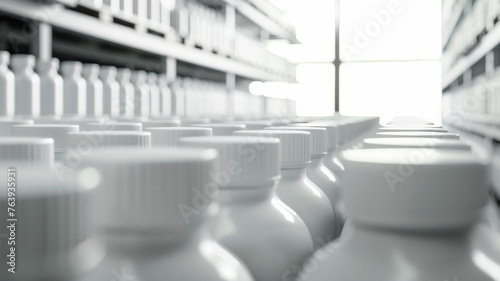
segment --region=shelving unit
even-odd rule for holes
[[[167,15],[162,15],[167,23],[160,25],[145,24],[143,20],[131,20],[103,5],[102,1],[55,0],[51,1],[27,0],[1,0],[0,5],[0,14],[19,23],[4,27],[7,32],[19,38],[21,45],[31,53],[42,59],[48,59],[53,56],[93,63],[153,71],[166,74],[169,83],[173,83],[178,75],[212,80],[225,83],[229,95],[237,85],[247,84],[251,81],[274,81],[295,82],[295,68],[293,64],[284,63],[267,67],[235,58],[231,52],[223,53],[213,49],[208,49],[185,42],[181,28],[185,29],[189,23],[184,0],[172,0],[175,6]],[[292,41],[296,40],[294,31],[290,24],[284,22],[280,12],[266,0],[247,1],[233,0],[197,0],[208,7],[216,7],[225,14],[225,33],[228,45],[234,44],[234,35],[237,30],[247,28],[247,26],[238,26],[238,18],[243,17],[249,22],[250,28],[258,30],[259,36],[256,40],[262,40],[272,38],[284,38]],[[36,30],[26,36],[26,29]],[[3,44],[13,44],[9,37],[8,42]]]
[[[500,21],[500,2],[491,0],[461,1],[456,2],[448,0],[443,2],[443,13],[449,13],[443,16],[443,73],[442,78],[443,100],[443,123],[452,129],[458,131],[468,132],[486,139],[491,139],[495,144],[500,142],[500,76]]]

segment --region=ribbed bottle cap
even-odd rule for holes
[[[52,167],[54,163],[54,140],[49,138],[25,137],[0,137],[0,161],[8,164],[21,163],[25,165],[45,167]]]
[[[139,131],[86,131],[82,132],[68,133],[67,138],[68,148],[77,151],[89,151],[96,147],[106,147],[123,146],[149,148],[151,145],[151,133]]]
[[[92,117],[74,118],[64,117],[58,120],[54,120],[54,124],[71,125],[77,125],[79,126],[79,130],[82,131],[88,130],[86,126],[90,123],[102,123],[106,122],[106,119],[101,117]]]
[[[155,127],[153,128],[149,128],[145,130],[151,133],[151,146],[177,146],[180,138],[187,137],[197,137],[212,136],[212,128],[187,127]]]
[[[416,229],[423,230],[459,227],[473,222],[481,209],[487,204],[488,174],[488,169],[474,154],[465,151],[435,150],[430,154],[414,149],[396,148],[398,149],[363,149],[346,151],[342,153],[341,158],[345,168],[343,183],[346,187],[344,200],[349,218],[356,222],[380,226],[403,229]]]
[[[471,147],[467,144],[459,140],[453,139],[422,138],[367,138],[363,140],[363,148],[410,148],[433,149],[444,149],[461,150],[470,151]]]
[[[428,127],[422,127],[412,126],[408,127],[404,126],[391,126],[387,127],[381,127],[377,130],[380,132],[447,132],[446,130],[442,128]]]
[[[19,120],[21,119],[0,119],[0,137],[8,136],[12,136],[12,127],[16,125],[30,125],[34,124],[34,121],[29,119]]]
[[[98,187],[94,211],[96,221],[99,229],[104,232],[117,235],[136,234],[140,239],[147,235],[156,235],[161,236],[183,230],[191,223],[199,221],[218,191],[218,186],[210,176],[218,170],[215,161],[218,152],[212,149],[197,149],[177,148],[173,149],[159,148],[153,148],[149,150],[114,148],[96,152],[86,159],[79,174],[79,178],[83,179],[87,182],[97,182]],[[203,203],[199,202],[204,199]]]
[[[339,127],[337,124],[327,123],[318,123],[314,122],[316,123],[294,123],[289,125],[295,127],[295,126],[300,127],[313,127],[324,128],[326,129],[327,137],[327,149],[328,151],[335,150],[339,145]]]
[[[6,192],[0,192],[0,205],[5,206],[5,211],[0,213],[0,218],[7,225],[11,223],[6,220],[15,218],[15,234],[16,278],[4,277],[8,274],[12,276],[5,268],[0,274],[0,279],[5,280],[73,280],[78,276],[89,270],[101,257],[98,248],[88,240],[91,234],[90,221],[90,199],[92,188],[81,188],[71,183],[59,181],[51,170],[21,166],[16,168],[15,177],[19,184],[16,193],[15,217],[11,217],[7,210],[8,197]],[[0,176],[2,182],[7,183],[7,167],[0,166],[3,171]],[[7,260],[6,253],[1,255],[0,260],[5,266]],[[3,243],[8,244],[5,239]],[[6,233],[6,229],[1,231]]]
[[[161,120],[150,120],[142,122],[142,124],[144,129],[148,128],[159,127],[178,127],[181,125],[181,121],[178,119],[163,119]]]
[[[218,136],[216,137],[199,137],[181,138],[179,142],[181,146],[213,148],[217,150],[218,154],[217,161],[221,171],[213,176],[214,180],[219,181],[218,184],[223,188],[247,188],[258,187],[271,184],[279,179],[280,173],[280,169],[279,140],[275,138],[244,137],[226,136]]]
[[[284,169],[304,167],[311,163],[311,135],[309,132],[301,131],[291,131],[285,130],[281,131],[259,130],[250,130],[246,131],[238,131],[234,132],[234,136],[253,136],[261,138],[278,138],[280,141],[280,148],[281,168]]]
[[[11,66],[13,70],[21,70],[27,68],[33,68],[35,65],[36,61],[35,56],[26,54],[17,54],[11,56]]]
[[[247,130],[261,130],[267,128],[265,127],[269,127],[273,126],[273,123],[271,121],[267,121],[263,120],[264,121],[236,121],[233,123],[237,124],[241,124],[245,125]]]
[[[50,138],[54,139],[54,148],[56,153],[62,152],[67,148],[66,137],[67,133],[72,132],[78,132],[80,128],[76,125],[69,125],[47,124],[40,124],[36,125],[17,125],[13,127],[13,136],[35,137],[39,137]]]
[[[429,138],[450,139],[460,139],[459,134],[452,133],[430,132],[379,132],[377,133],[376,133],[375,137],[382,138],[413,138],[417,137],[424,138]]]
[[[311,134],[311,157],[316,158],[321,157],[327,153],[327,137],[326,128],[316,127],[310,127],[288,126],[283,126],[279,127],[267,127],[266,130],[285,130],[306,131]]]
[[[219,123],[215,124],[193,124],[189,126],[196,127],[200,127],[211,128],[213,133],[213,136],[230,136],[236,131],[245,130],[246,126],[242,124],[228,124]]]
[[[142,123],[138,122],[102,122],[97,123],[93,122],[94,123],[89,123],[85,126],[87,131],[142,131],[143,128]]]

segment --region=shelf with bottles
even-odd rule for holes
[[[466,1],[465,3],[459,2],[455,10],[450,13],[461,13],[457,20],[450,19],[450,16],[445,17],[443,23],[443,30],[444,34],[449,34],[449,41],[443,41],[443,53],[442,57],[443,73],[443,88],[446,88],[473,66],[477,62],[484,57],[494,48],[500,43],[500,25],[498,22],[500,15],[500,2],[492,0],[479,0],[475,1]],[[460,12],[460,5],[464,5],[463,10]]]
[[[24,1],[5,0],[0,2],[0,11],[5,14],[32,21],[41,20],[54,28],[81,35],[83,37],[90,38],[126,47],[132,49],[164,57],[171,58],[201,66],[211,69],[226,72],[256,80],[273,81],[294,81],[294,69],[292,65],[287,65],[285,69],[282,65],[277,65],[283,69],[277,69],[273,66],[266,69],[261,66],[256,66],[212,52],[188,46],[180,42],[145,32],[139,32],[133,28],[112,22],[104,22],[98,18],[56,5],[46,4]],[[25,24],[30,25],[31,21]]]

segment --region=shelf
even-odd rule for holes
[[[41,20],[55,27],[105,41],[161,56],[174,58],[189,63],[251,79],[265,81],[293,81],[293,78],[276,75],[252,66],[222,56],[174,42],[168,41],[164,38],[146,33],[140,33],[133,29],[117,24],[106,22],[96,18],[70,10],[65,9],[58,5],[51,5],[32,2],[28,1],[10,0],[2,0],[0,3],[0,11],[17,16],[34,20]]]
[[[452,65],[451,69],[447,70],[443,70],[442,89],[446,88],[450,84],[457,78],[471,68],[472,66],[500,43],[500,24],[496,24],[494,28],[487,33],[482,39],[472,50],[469,54],[460,58]]]
[[[451,123],[445,122],[446,125],[462,130],[468,131],[481,136],[492,139],[498,142],[500,142],[500,129],[490,125],[480,124],[479,124],[475,122],[467,121],[463,121],[459,123],[461,124],[455,123],[457,122]]]
[[[245,0],[222,0],[227,4],[235,7],[237,11],[264,30],[265,30],[276,37],[282,39],[287,39],[293,43],[297,43],[294,28],[290,25],[285,25],[279,22],[282,20],[278,18],[279,14],[274,6],[267,1],[261,0],[243,1]]]

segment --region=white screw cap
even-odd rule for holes
[[[213,148],[217,150],[218,154],[217,162],[220,169],[219,174],[215,174],[215,179],[219,178],[221,188],[249,188],[271,184],[279,179],[280,175],[280,169],[279,140],[275,138],[270,138],[223,136],[218,136],[214,137],[199,137],[181,138],[179,142],[181,146]]]
[[[91,122],[93,123],[88,123],[85,127],[87,131],[142,131],[143,127],[141,123],[137,122]]]
[[[16,125],[30,125],[34,124],[34,121],[29,119],[23,119],[25,120],[17,119],[0,119],[0,137],[8,136],[12,136],[12,127]]]
[[[3,162],[7,164],[18,163],[22,163],[25,165],[30,165],[44,167],[52,167],[54,163],[54,140],[49,138],[23,137],[2,137],[0,140],[0,162]]]
[[[135,131],[84,131],[80,132],[68,133],[67,138],[68,147],[79,152],[81,150],[88,151],[95,147],[127,146],[134,147],[149,148],[151,145],[151,135],[149,132]]]
[[[86,244],[82,249],[82,243],[90,237],[90,215],[88,211],[90,207],[90,193],[94,190],[90,188],[79,188],[75,184],[59,181],[54,174],[48,170],[17,166],[16,176],[20,186],[16,191],[17,203],[15,207],[16,229],[16,263],[30,270],[16,270],[16,280],[71,280],[84,273],[93,262],[89,264],[83,261],[98,260],[102,258],[94,243]],[[7,206],[7,192],[0,192],[0,205]],[[0,176],[0,181],[7,183],[7,167],[4,167]],[[0,215],[1,220],[5,222],[10,217],[6,208]],[[0,275],[1,280],[10,280],[10,277],[2,278],[5,274],[12,274],[5,270]]]
[[[233,124],[218,123],[214,124],[193,124],[189,126],[196,127],[200,127],[211,128],[213,132],[213,136],[230,136],[236,131],[245,130],[246,126],[242,124]]]
[[[393,126],[389,126],[387,127],[381,127],[377,130],[380,132],[444,132],[442,133],[447,132],[446,130],[442,128],[432,127],[419,127]]]
[[[413,138],[417,137],[424,138],[429,138],[450,139],[456,139],[456,140],[460,139],[459,134],[452,133],[430,132],[379,132],[375,134],[375,137],[380,138]]]
[[[197,137],[212,136],[212,128],[183,127],[155,127],[144,130],[151,133],[151,146],[177,146],[180,138],[187,137]]]
[[[269,127],[273,126],[273,122],[271,121],[267,121],[263,120],[261,121],[236,121],[233,123],[237,124],[241,124],[245,125],[247,130],[261,130],[267,128],[265,127]]]
[[[327,133],[327,150],[329,151],[334,150],[339,146],[339,142],[340,128],[338,124],[326,123],[318,123],[314,122],[316,123],[298,123],[290,124],[290,127],[312,127],[325,128]]]
[[[234,136],[253,136],[261,138],[278,138],[280,141],[280,149],[281,169],[299,168],[307,166],[311,163],[311,133],[303,131],[282,130],[284,131],[258,130],[250,130],[246,131],[238,131],[234,132]]]
[[[316,127],[306,127],[292,126],[294,127],[288,126],[289,127],[283,126],[278,127],[267,127],[266,130],[285,130],[304,131],[308,131],[311,135],[311,157],[314,158],[321,157],[327,153],[327,139],[326,128]]]
[[[80,128],[76,125],[69,125],[47,124],[38,124],[34,125],[19,125],[13,126],[13,136],[35,137],[39,137],[50,138],[54,139],[54,148],[56,153],[64,151],[67,147],[66,138],[66,134],[70,132],[78,132]]]
[[[210,123],[210,119],[208,118],[200,117],[198,118],[192,117],[181,118],[181,125],[184,126],[188,126],[194,124],[206,124]]]
[[[115,148],[98,151],[86,159],[82,169],[79,173],[79,177],[91,182],[98,182],[98,187],[96,198],[95,218],[99,229],[106,231],[119,231],[117,235],[132,234],[137,234],[139,239],[148,234],[155,234],[162,236],[182,232],[195,221],[201,221],[209,202],[201,206],[197,205],[198,196],[204,195],[207,201],[212,201],[214,192],[218,192],[218,187],[209,175],[217,170],[215,164],[217,153],[214,149],[195,149],[177,148],[173,149],[155,148],[150,150]],[[189,208],[200,212],[198,216],[185,214]]]
[[[471,147],[465,143],[459,140],[453,139],[424,138],[367,138],[363,140],[363,148],[410,148],[433,149],[449,149],[470,151]]]
[[[142,122],[143,127],[144,129],[148,128],[157,127],[178,127],[181,125],[181,121],[178,119],[163,119],[161,120],[150,120]]]
[[[465,151],[439,150],[431,150],[425,153],[418,149],[365,149],[345,151],[340,155],[346,171],[344,176],[346,212],[351,219],[356,222],[378,226],[405,229],[419,229],[423,230],[452,228],[464,226],[473,222],[481,209],[487,203],[488,175],[488,169],[474,154]]]

